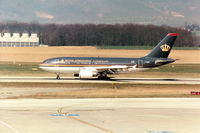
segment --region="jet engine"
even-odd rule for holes
[[[79,76],[79,78],[91,78],[97,76],[97,75],[93,70],[83,69],[85,70],[80,70],[79,74],[74,74],[74,76]]]

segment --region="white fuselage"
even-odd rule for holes
[[[66,73],[70,73],[75,74],[73,73],[78,73],[81,71],[79,70],[90,69],[94,70],[97,69],[101,67],[61,67],[57,66],[55,67],[51,66],[53,67],[50,66],[46,67],[44,66],[40,66],[40,68],[46,71],[47,71],[55,73],[61,73],[65,74]],[[117,72],[119,73],[133,72],[144,71],[150,69],[148,68],[139,68],[133,67],[131,68],[127,68],[121,69],[122,70]]]

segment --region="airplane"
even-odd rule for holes
[[[56,73],[56,79],[60,79],[60,74],[65,73],[70,73],[74,74],[74,77],[79,77],[80,79],[85,78],[109,79],[108,74],[113,74],[126,73],[138,71],[141,71],[171,63],[177,61],[168,57],[169,54],[173,46],[177,36],[178,36],[178,33],[168,33],[153,49],[150,53],[143,57],[139,58],[121,58],[99,57],[61,57],[51,58],[44,61],[40,64],[39,65],[40,68],[46,71]]]

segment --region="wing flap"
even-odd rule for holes
[[[99,67],[95,67],[93,68],[95,72],[96,71],[98,73],[102,72],[106,72],[108,74],[112,74],[122,71],[129,71],[127,70],[136,68],[136,65],[126,66],[128,65],[112,65],[114,66],[109,66],[103,67],[105,66]]]

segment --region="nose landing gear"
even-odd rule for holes
[[[59,73],[57,73],[56,79],[60,79]]]

